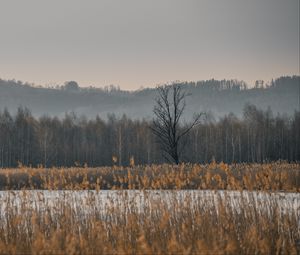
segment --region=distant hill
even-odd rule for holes
[[[12,114],[20,105],[29,108],[34,116],[38,117],[46,114],[52,116],[64,116],[66,112],[72,112],[89,117],[94,117],[98,114],[101,118],[105,119],[108,113],[113,113],[119,116],[125,114],[132,118],[152,118],[152,111],[156,94],[156,90],[152,88],[147,88],[135,91],[124,91],[112,86],[106,89],[94,88],[80,88],[76,82],[69,82],[62,86],[55,88],[49,88],[37,87],[14,80],[0,80],[0,111],[6,107]],[[291,115],[295,110],[299,110],[299,100],[300,76],[285,76],[274,80],[269,84],[265,84],[257,82],[255,88],[247,88],[246,84],[242,81],[232,80],[213,80],[181,83],[190,95],[187,99],[187,106],[185,116],[187,120],[192,117],[193,113],[203,111],[210,112],[216,117],[222,116],[231,112],[238,116],[242,116],[244,105],[248,103],[256,105],[258,108],[267,109],[269,106],[274,113],[286,114]]]

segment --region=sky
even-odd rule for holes
[[[212,79],[233,79],[244,80],[250,85],[261,79],[266,81],[284,75],[299,75],[299,0],[136,0],[9,0],[0,0],[0,79],[14,79],[45,86],[62,84],[66,81],[75,80],[82,86],[91,86],[102,87],[112,84],[117,85],[126,90],[133,90],[142,87],[153,87],[157,85],[174,81],[192,81]]]

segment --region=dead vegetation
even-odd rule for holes
[[[199,197],[195,200],[191,197],[186,197],[184,202],[171,198],[169,207],[162,199],[155,200],[147,196],[145,190],[145,202],[142,210],[126,193],[128,191],[118,191],[122,205],[112,199],[100,205],[105,209],[105,213],[95,206],[97,192],[91,192],[85,201],[73,199],[62,191],[60,196],[51,207],[41,192],[37,206],[33,206],[30,198],[32,191],[24,191],[17,193],[9,190],[10,196],[4,202],[6,208],[5,213],[1,213],[0,228],[0,254],[162,254],[299,254],[300,248],[300,234],[299,211],[282,212],[276,200],[271,200],[268,210],[260,210],[252,203],[243,198],[238,206],[228,203],[228,197],[218,197],[217,203],[208,197]],[[12,202],[17,197],[21,198],[19,206],[12,206]],[[254,198],[250,196],[250,201]],[[169,191],[173,193],[177,191]]]
[[[128,167],[110,167],[90,168],[86,167],[62,168],[49,168],[51,169],[22,167],[15,169],[0,169],[0,190],[37,189],[57,190],[106,189],[211,189],[234,190],[253,190],[300,192],[300,165],[295,163],[291,164],[281,162],[264,164],[234,164],[230,165],[222,163],[218,164],[214,162],[206,165],[192,164],[170,165],[134,166]]]
[[[17,169],[0,169],[0,188],[9,194],[5,200],[1,199],[0,222],[0,254],[203,254],[300,254],[300,230],[299,207],[290,211],[282,211],[276,199],[267,204],[267,210],[259,210],[250,193],[249,199],[242,199],[238,206],[228,202],[228,197],[219,197],[217,203],[210,197],[185,198],[184,202],[172,198],[168,206],[162,199],[154,200],[146,196],[142,211],[134,201],[126,195],[127,189],[137,189],[146,194],[148,190],[162,190],[167,189],[174,194],[179,190],[189,189],[232,190],[257,190],[265,192],[300,192],[300,169],[299,164],[278,163],[265,164],[238,164],[232,165],[212,163],[207,165],[190,164],[172,165],[133,166],[126,168],[116,167],[90,168],[86,167],[45,169],[21,167]],[[73,199],[64,191],[60,191],[59,196],[54,205],[50,205],[43,195],[43,191],[38,191],[38,198],[32,199],[32,189],[48,190],[68,190],[72,194],[85,190],[94,190],[85,201]],[[105,213],[96,206],[97,195],[103,189],[120,191],[120,199],[124,202],[122,206],[112,199],[100,205],[105,209]],[[18,199],[18,207],[13,203]],[[12,190],[23,190],[17,192]]]

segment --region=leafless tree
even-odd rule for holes
[[[185,109],[186,105],[185,99],[188,95],[182,88],[181,84],[172,84],[171,86],[169,85],[161,86],[157,88],[158,92],[158,96],[155,100],[156,104],[153,111],[155,116],[151,127],[150,127],[154,134],[158,139],[165,157],[168,161],[178,163],[184,146],[179,146],[182,139],[191,129],[200,123],[201,117],[204,113],[195,114],[193,120],[190,124],[183,127],[181,122],[181,118]]]

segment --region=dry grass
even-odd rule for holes
[[[281,210],[278,200],[270,200],[266,210],[260,210],[252,197],[241,200],[238,206],[229,202],[228,197],[219,197],[217,203],[210,197],[185,198],[184,202],[172,198],[169,205],[161,199],[156,200],[146,196],[141,209],[122,189],[138,189],[146,195],[148,189],[171,189],[174,194],[181,189],[211,189],[238,190],[285,191],[300,192],[300,165],[283,163],[259,164],[242,164],[230,165],[212,163],[208,165],[184,164],[177,166],[168,165],[134,166],[127,168],[93,168],[83,167],[69,168],[35,169],[23,167],[16,169],[0,169],[0,188],[9,194],[5,200],[1,199],[0,222],[0,254],[300,254],[300,211],[299,207],[292,212]],[[53,205],[41,193],[32,201],[32,191],[15,192],[11,189],[27,189],[72,190],[71,194],[85,190],[94,189],[86,200],[73,199],[63,191]],[[119,189],[122,205],[113,199],[106,203],[100,203],[105,213],[96,206],[97,195],[103,189]],[[14,204],[17,198],[18,206]]]
[[[95,206],[97,192],[91,193],[85,201],[72,199],[62,191],[60,198],[50,207],[45,198],[41,194],[38,202],[39,206],[33,206],[30,197],[30,191],[18,195],[13,192],[5,202],[7,209],[1,216],[0,227],[0,254],[215,254],[299,254],[300,248],[300,232],[299,213],[282,213],[276,200],[272,200],[267,210],[260,210],[246,199],[242,199],[238,206],[240,210],[227,201],[228,197],[223,198],[219,197],[217,204],[208,197],[198,197],[196,200],[187,196],[184,202],[171,198],[169,207],[162,199],[155,200],[145,194],[146,200],[142,210],[124,191],[119,194],[122,205],[112,199],[107,204],[103,203],[105,213]],[[11,206],[12,201],[18,196],[22,199],[18,207]]]
[[[239,164],[229,165],[222,163],[219,164],[213,163],[207,165],[191,164],[182,164],[178,166],[168,165],[134,166],[126,168],[118,167],[109,167],[93,168],[83,167],[42,169],[44,168],[31,168],[21,167],[17,169],[0,169],[0,189],[4,190],[35,189],[68,189],[72,190],[85,189],[214,189],[237,190],[251,190],[280,191],[300,192],[300,164],[279,163],[261,164]]]

